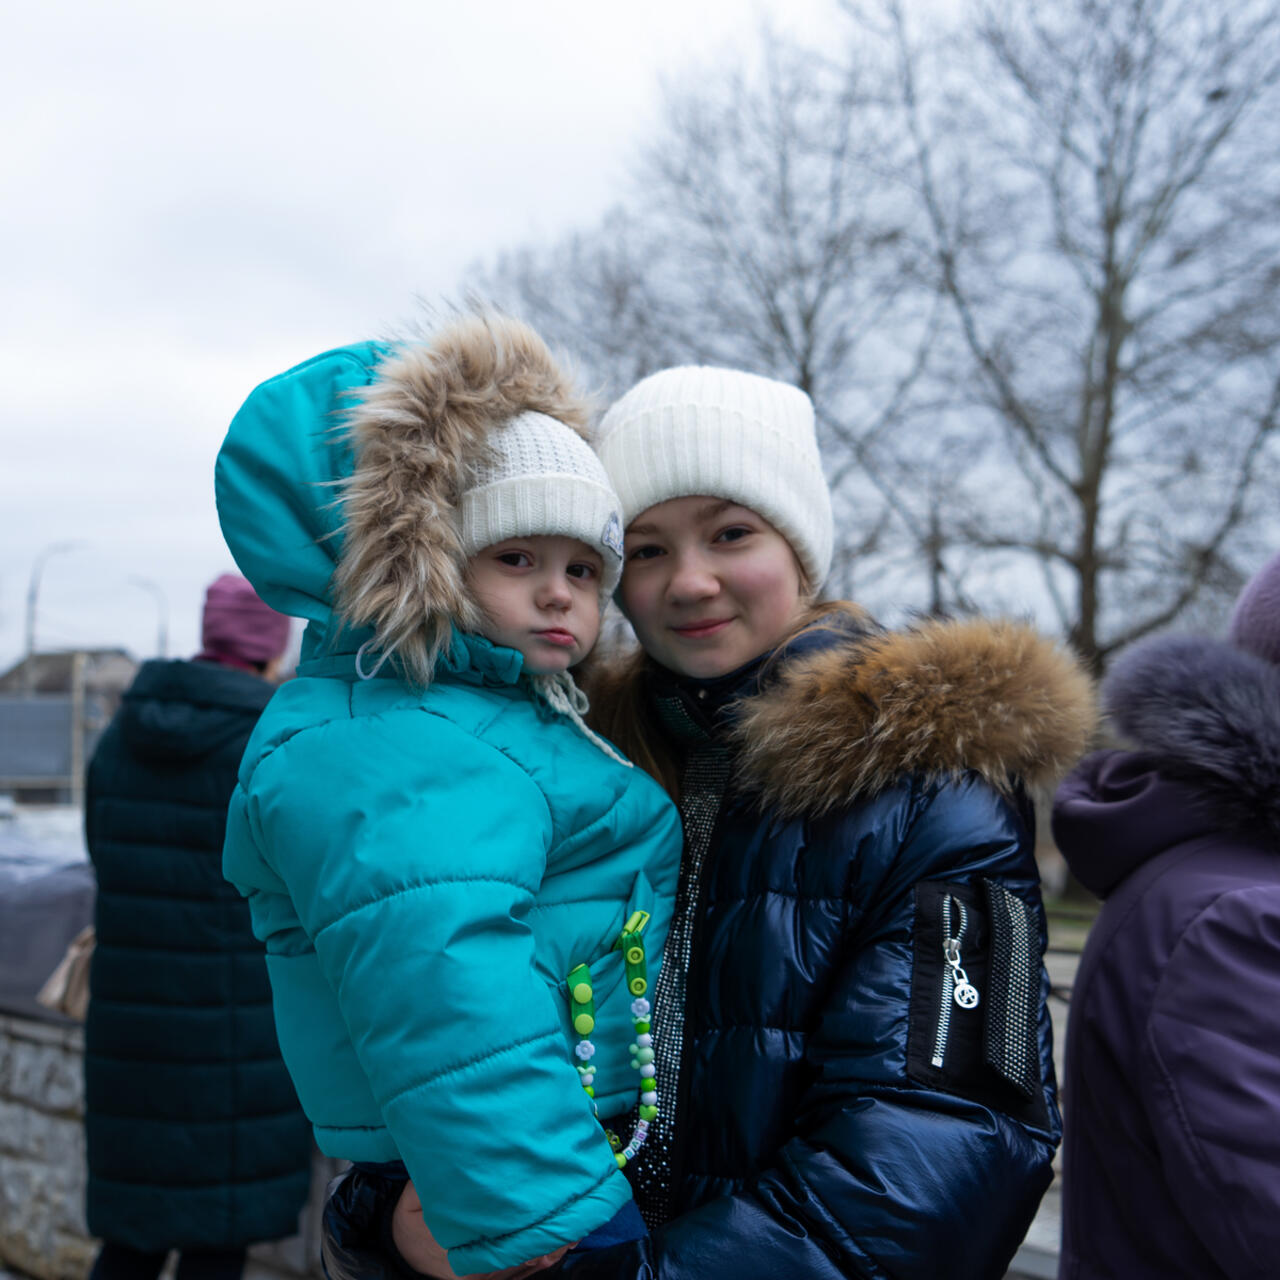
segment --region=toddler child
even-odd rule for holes
[[[280,1045],[322,1152],[356,1162],[326,1206],[325,1255],[331,1276],[384,1275],[376,1259],[391,1254],[390,1210],[411,1177],[428,1227],[456,1273],[488,1272],[552,1253],[608,1225],[614,1234],[640,1229],[622,1167],[638,1150],[656,1110],[648,998],[669,916],[681,844],[678,817],[659,786],[583,725],[584,699],[568,674],[597,640],[601,604],[619,577],[622,540],[616,497],[583,435],[587,410],[534,332],[507,318],[472,313],[423,343],[362,345],[325,353],[256,388],[232,424],[216,468],[220,522],[241,569],[272,607],[309,619],[298,677],[275,694],[248,746],[230,811],[223,870],[249,900],[256,934],[266,943]]]

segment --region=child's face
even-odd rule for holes
[[[563,535],[542,535],[511,539],[482,549],[468,560],[468,583],[486,619],[479,632],[494,643],[515,649],[524,656],[525,670],[532,674],[555,674],[579,663],[594,646],[600,630],[600,589],[603,566],[601,556],[582,542]]]

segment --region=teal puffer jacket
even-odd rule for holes
[[[327,484],[363,464],[360,453],[325,430],[351,403],[348,393],[385,377],[386,349],[367,345],[328,353],[258,387],[234,421],[218,463],[218,500],[224,531],[242,569],[269,603],[310,618],[299,677],[277,691],[248,745],[229,815],[223,872],[249,899],[255,932],[266,944],[280,1046],[322,1151],[355,1160],[403,1160],[421,1195],[426,1220],[460,1275],[508,1266],[578,1238],[610,1219],[631,1195],[575,1070],[566,977],[576,964],[589,963],[596,997],[596,1098],[602,1118],[629,1111],[639,1091],[626,1047],[635,1035],[618,934],[634,909],[651,913],[644,939],[655,958],[665,936],[681,848],[674,807],[650,777],[611,758],[578,727],[533,698],[519,654],[457,630],[427,689],[410,685],[393,659],[367,680],[369,628],[339,626],[329,598],[329,580],[346,542]]]

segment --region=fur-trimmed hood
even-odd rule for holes
[[[1116,662],[1103,685],[1104,704],[1119,733],[1159,761],[1163,769],[1172,776],[1198,784],[1227,825],[1234,827],[1261,826],[1280,836],[1280,668],[1225,642],[1206,638],[1166,636],[1138,645]]]
[[[428,683],[436,656],[447,643],[454,623],[473,630],[478,620],[464,581],[466,562],[459,535],[457,505],[473,465],[481,459],[490,432],[523,412],[536,411],[557,419],[585,434],[590,412],[540,338],[527,325],[505,317],[479,314],[465,316],[424,344],[407,344],[383,365],[348,416],[355,457],[353,474],[342,486],[343,546],[335,577],[335,598],[342,618],[350,624],[372,626],[382,654],[394,653],[419,683]]]
[[[310,648],[323,638],[332,650],[340,634],[369,641],[381,655],[393,654],[413,680],[425,685],[454,625],[474,626],[477,617],[467,589],[456,507],[473,466],[483,458],[490,432],[525,411],[543,412],[585,435],[591,409],[532,328],[506,316],[480,311],[464,314],[427,339],[341,348],[314,358],[255,389],[233,422],[217,464],[217,497],[224,534],[243,573],[273,608],[319,623]]]
[[[1039,791],[1053,786],[1087,747],[1097,721],[1092,682],[1074,657],[1024,624],[976,620],[930,621],[903,632],[881,632],[857,606],[841,605],[836,615],[803,635],[764,674],[764,689],[736,705],[731,732],[737,752],[736,786],[758,794],[761,805],[787,816],[819,814],[880,792],[907,774],[940,779],[975,770],[1005,794],[1020,784]],[[596,666],[589,677],[593,711],[604,733],[628,744],[627,720],[639,713],[644,668],[635,657],[620,664]],[[663,760],[644,757],[644,743],[631,743],[640,763],[661,772]]]
[[[786,815],[824,813],[855,798],[876,794],[907,774],[942,779],[973,770],[1004,793],[1020,783],[1036,790],[1055,784],[1084,750],[1097,722],[1091,681],[1074,657],[1027,626],[1009,622],[929,621],[907,631],[875,634],[788,662],[778,679],[746,703],[735,728],[743,786],[759,789],[762,803]]]

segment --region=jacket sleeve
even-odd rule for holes
[[[424,711],[386,713],[374,723],[341,721],[298,732],[257,766],[244,800],[247,824],[268,866],[282,881],[339,1007],[363,1073],[424,1204],[424,1217],[459,1275],[509,1266],[567,1244],[608,1220],[631,1195],[572,1065],[554,994],[535,968],[534,941],[525,917],[542,877],[554,831],[545,798],[526,773],[498,751],[441,718],[423,733]]]
[[[1052,1082],[1051,1035],[1045,1002],[1049,983],[1041,965],[1031,1001],[1042,1083],[1044,1127],[1021,1122],[984,1100],[924,1085],[907,1071],[918,884],[923,881],[971,882],[987,878],[1012,889],[1030,906],[1042,931],[1029,832],[1011,806],[974,778],[886,807],[881,838],[897,844],[886,876],[861,920],[850,925],[848,949],[807,1046],[813,1081],[789,1125],[794,1132],[769,1165],[735,1194],[709,1201],[656,1230],[647,1241],[594,1254],[570,1255],[563,1269],[578,1280],[623,1276],[672,1280],[768,1280],[781,1275],[803,1280],[863,1277],[879,1280],[984,1280],[1003,1275],[1051,1179],[1050,1164],[1059,1134]],[[850,845],[846,834],[842,858],[867,858],[873,851]],[[841,839],[838,821],[820,837],[829,843]]]
[[[1253,887],[1221,896],[1188,926],[1161,977],[1146,1030],[1144,1053],[1148,1066],[1148,1112],[1169,1187],[1184,1217],[1225,1275],[1244,1280],[1274,1275],[1280,1245],[1280,1045],[1276,1032],[1276,1012],[1280,1007],[1280,889]]]

